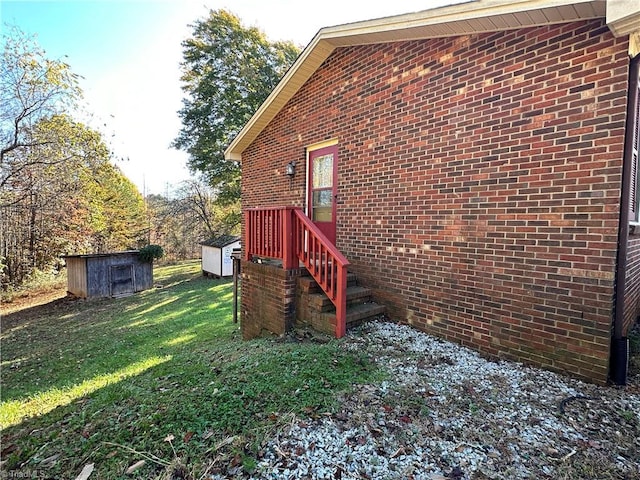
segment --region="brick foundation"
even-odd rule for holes
[[[278,335],[282,335],[292,327],[295,319],[295,301],[296,281],[300,274],[300,270],[284,270],[281,266],[243,261],[241,265],[242,276],[241,315],[240,319],[242,335],[245,340],[257,337],[267,332]]]

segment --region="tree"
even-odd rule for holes
[[[190,180],[183,183],[171,199],[158,195],[149,195],[147,199],[148,219],[150,231],[149,236],[149,242],[163,245],[167,257],[175,260],[179,259],[196,258],[200,253],[200,242],[224,234],[239,234],[240,218],[238,214],[239,206],[235,203],[223,206],[218,204],[214,192],[203,180]]]
[[[35,269],[42,270],[57,263],[59,256],[88,243],[85,238],[90,234],[87,202],[81,194],[83,190],[82,178],[91,176],[97,165],[108,160],[108,152],[99,135],[64,115],[56,115],[50,118],[42,118],[34,125],[29,127],[32,144],[15,149],[10,153],[11,157],[20,159],[11,163],[20,166],[19,174],[6,177],[0,193],[0,253],[5,259],[3,283],[18,285]]]
[[[239,205],[235,203],[223,206],[218,205],[215,193],[205,182],[197,180],[189,180],[184,182],[178,192],[178,196],[173,207],[175,212],[187,213],[188,223],[187,227],[198,232],[202,240],[216,237],[222,234],[231,234],[239,228],[240,218],[237,213]]]
[[[116,166],[109,162],[103,162],[91,177],[86,179],[84,196],[91,203],[89,220],[91,228],[91,248],[93,252],[102,252],[135,248],[140,247],[147,242],[148,230],[147,226],[144,200],[137,188]]]
[[[172,145],[189,153],[188,165],[192,171],[201,173],[212,188],[216,189],[218,202],[232,203],[240,199],[239,164],[224,159],[224,150],[266,98],[299,53],[299,49],[291,42],[280,42],[270,43],[262,32],[256,28],[243,27],[238,17],[225,10],[211,10],[208,17],[196,21],[192,37],[183,42],[183,90],[187,96],[179,113],[183,126]]]
[[[4,188],[6,184],[22,174],[29,165],[38,164],[51,164],[64,160],[24,154],[28,149],[48,146],[54,140],[43,135],[42,128],[37,133],[34,128],[42,119],[50,118],[75,104],[82,94],[78,84],[78,76],[72,72],[68,64],[58,60],[51,60],[45,57],[45,53],[32,38],[26,36],[15,27],[7,29],[8,33],[3,35],[3,53],[0,68],[0,188]]]

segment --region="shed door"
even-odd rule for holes
[[[320,230],[332,243],[336,243],[336,217],[338,145],[333,145],[309,152],[308,185],[308,196],[309,216]]]
[[[125,265],[112,265],[110,268],[110,272],[111,296],[115,296],[134,293],[134,270],[132,264],[127,264]]]

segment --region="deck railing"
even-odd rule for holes
[[[245,260],[250,260],[254,257],[281,259],[284,269],[298,268],[301,262],[336,307],[336,321],[335,334],[337,338],[344,336],[346,329],[346,297],[348,261],[305,214],[299,207],[274,207],[270,208],[257,208],[245,210]]]

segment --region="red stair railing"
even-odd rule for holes
[[[335,246],[300,209],[293,209],[294,219],[293,231],[294,235],[293,243],[296,255],[299,261],[303,263],[314,279],[336,307],[336,321],[335,334],[338,339],[346,334],[346,305],[347,271],[348,261]]]
[[[245,243],[244,260],[251,260],[254,256],[264,258],[278,259],[282,260],[284,269],[297,268],[292,242],[292,220],[294,207],[273,207],[269,208],[255,208],[245,210]]]
[[[245,210],[245,260],[250,260],[255,256],[282,260],[284,270],[296,268],[302,263],[336,308],[336,317],[335,336],[340,339],[346,332],[346,298],[348,261],[307,216],[297,207],[273,207],[271,208],[257,208]]]

